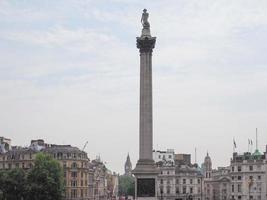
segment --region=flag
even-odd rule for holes
[[[253,141],[251,139],[251,145],[253,145]]]

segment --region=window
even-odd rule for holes
[[[253,180],[253,176],[250,176],[249,179],[252,180]]]
[[[163,184],[163,179],[162,180],[161,178],[160,183]]]
[[[242,180],[242,177],[240,176],[238,176],[238,180]]]
[[[238,192],[241,192],[241,186],[242,185],[238,184]]]
[[[176,187],[176,194],[179,194],[180,193],[179,188],[180,187]]]
[[[190,179],[190,184],[193,184],[193,179]]]
[[[198,184],[202,183],[201,182],[200,178],[199,180],[198,178]]]
[[[170,180],[167,180],[167,184],[170,184]]]
[[[170,155],[167,157],[170,159],[173,157]]]
[[[160,160],[161,156],[161,155],[159,155],[158,157]]]
[[[76,178],[77,176],[77,172],[71,172],[71,177]]]
[[[183,179],[183,184],[186,184],[186,179]]]
[[[81,197],[83,197],[83,189],[81,189]]]
[[[234,192],[234,185],[232,185],[232,192]]]
[[[160,188],[160,193],[163,194],[163,187]]]
[[[241,166],[238,166],[238,172],[241,172],[242,170]]]
[[[253,166],[249,166],[249,170],[252,171],[253,171]]]
[[[170,174],[168,170],[167,172],[168,176]]]
[[[179,179],[176,179],[176,184],[179,184]]]
[[[258,180],[261,180],[261,176],[258,176]]]
[[[186,187],[184,185],[183,190],[183,194],[186,194]]]
[[[77,163],[75,162],[73,162],[71,167],[73,168],[77,168]]]
[[[236,177],[232,176],[232,180],[236,179],[234,178]]]
[[[71,192],[71,198],[76,198],[77,196],[77,190],[76,189],[72,189]]]
[[[81,180],[81,186],[83,186],[83,180]]]
[[[72,188],[73,187],[77,187],[77,181],[76,180],[72,180],[71,183]]]
[[[234,172],[234,165],[232,168],[232,172]]]
[[[170,187],[167,187],[167,194],[170,194]]]
[[[190,194],[193,194],[193,187],[190,187]]]

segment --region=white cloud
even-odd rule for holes
[[[12,138],[15,144],[25,145],[32,138],[43,137],[50,142],[61,143],[71,143],[80,147],[89,139],[88,151],[91,158],[100,153],[113,169],[121,171],[126,154],[130,152],[134,162],[137,158],[138,142],[138,70],[139,56],[135,44],[135,36],[139,35],[141,30],[140,18],[142,9],[146,7],[150,13],[151,32],[157,37],[157,43],[153,54],[154,108],[155,143],[162,148],[175,148],[181,152],[193,152],[195,146],[199,147],[200,155],[204,154],[208,148],[214,158],[215,165],[227,165],[231,151],[232,136],[238,138],[252,137],[255,126],[263,131],[267,130],[265,121],[267,109],[265,105],[266,100],[267,76],[265,52],[267,48],[265,43],[267,22],[266,1],[231,0],[215,1],[209,0],[153,1],[133,1],[115,0],[108,3],[104,1],[68,1],[37,4],[0,2],[0,41],[0,62],[4,64],[0,65],[0,110],[1,132]],[[262,134],[262,147],[267,141],[266,136]],[[115,155],[110,149],[119,153]],[[227,149],[222,153],[221,148]]]

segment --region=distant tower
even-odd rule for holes
[[[203,165],[203,172],[206,179],[210,179],[211,178],[212,170],[212,164],[211,159],[208,152],[207,151],[207,156],[205,158]]]
[[[125,163],[125,175],[130,176],[132,175],[132,162],[131,164],[129,153],[128,153],[126,162]]]

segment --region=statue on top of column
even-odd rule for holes
[[[143,26],[142,32],[142,36],[147,37],[148,35],[148,37],[150,36],[151,38],[150,31],[150,25],[148,21],[149,13],[148,14],[147,9],[144,9],[142,15],[141,22]]]

